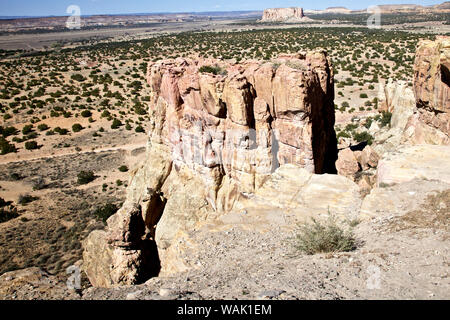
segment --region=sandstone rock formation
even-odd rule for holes
[[[419,115],[419,119],[426,124],[450,136],[450,66],[450,37],[446,36],[438,37],[436,41],[424,41],[420,42],[416,53],[416,58],[414,66],[414,88]]]
[[[305,17],[303,9],[298,7],[293,7],[289,8],[279,8],[265,9],[263,13],[262,22],[296,22],[304,20]]]
[[[380,155],[386,152],[395,150],[399,144],[412,145],[426,144],[441,145],[450,145],[450,121],[449,113],[450,107],[449,84],[447,77],[450,63],[450,38],[442,36],[435,41],[421,41],[418,46],[414,68],[415,70],[413,89],[409,88],[406,82],[402,81],[394,82],[390,80],[386,85],[380,84],[379,101],[380,111],[388,111],[392,113],[392,117],[389,131],[381,131],[376,137],[376,150]]]
[[[161,272],[168,273],[187,268],[178,256],[188,245],[190,234],[196,231],[203,222],[217,219],[262,188],[276,169],[285,164],[292,164],[304,170],[299,173],[306,177],[313,174],[336,173],[335,162],[337,157],[336,138],[334,130],[334,87],[332,70],[326,54],[320,50],[303,54],[282,56],[273,63],[249,61],[238,66],[212,59],[185,59],[165,60],[149,65],[147,77],[151,92],[150,114],[151,122],[146,160],[133,172],[125,204],[117,214],[108,219],[106,230],[93,232],[84,242],[84,268],[92,284],[102,286],[139,283]],[[280,192],[289,185],[279,187]]]

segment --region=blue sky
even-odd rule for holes
[[[58,15],[66,15],[66,8],[70,5],[78,5],[81,9],[81,14],[85,15],[94,14],[144,13],[157,12],[229,11],[244,10],[260,10],[265,8],[298,6],[308,9],[322,9],[332,6],[344,6],[351,9],[362,9],[372,5],[383,4],[417,3],[424,5],[430,5],[439,3],[445,1],[435,0],[343,0],[239,0],[158,0],[51,0],[0,0],[0,16],[35,16]]]

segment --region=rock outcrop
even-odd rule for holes
[[[307,19],[304,14],[303,8],[297,7],[293,7],[289,8],[277,8],[265,9],[263,13],[262,22],[299,22]]]
[[[391,112],[392,116],[389,130],[377,133],[375,150],[381,155],[386,152],[395,150],[400,145],[418,145],[422,144],[443,145],[450,145],[450,118],[449,114],[450,104],[448,73],[450,62],[450,38],[442,36],[435,41],[421,41],[418,45],[414,67],[415,70],[413,88],[408,87],[407,83],[403,81],[395,82],[391,80],[386,84],[380,84],[379,101],[379,110]]]
[[[414,89],[417,105],[419,112],[419,120],[431,127],[437,129],[450,137],[450,41],[450,37],[447,36],[437,37],[436,41],[421,41],[416,52],[416,58],[414,66]]]
[[[282,56],[272,63],[249,61],[239,65],[229,64],[219,60],[182,58],[159,61],[149,66],[147,76],[151,93],[150,112],[151,124],[146,160],[132,174],[126,201],[117,214],[108,219],[106,230],[93,232],[84,242],[84,268],[92,284],[106,287],[121,284],[136,284],[158,274],[179,271],[186,267],[183,261],[177,258],[188,244],[190,236],[203,222],[217,219],[260,190],[280,166],[291,164],[303,170],[302,175],[336,173],[335,164],[337,157],[336,136],[334,130],[334,87],[332,70],[326,54],[320,50],[303,54]]]

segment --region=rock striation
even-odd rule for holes
[[[281,56],[273,62],[248,61],[239,65],[213,59],[183,58],[159,61],[149,65],[147,77],[151,99],[149,109],[151,121],[146,160],[133,171],[125,203],[117,214],[108,219],[106,230],[95,231],[84,242],[84,269],[93,285],[107,287],[119,284],[133,284],[142,282],[160,272],[182,271],[185,265],[176,256],[188,243],[189,236],[204,221],[216,219],[234,208],[236,204],[258,192],[280,166],[290,164],[302,169],[305,174],[336,173],[335,164],[337,157],[336,136],[334,130],[334,85],[332,69],[325,51],[313,51],[303,54]]]
[[[277,8],[265,9],[263,13],[262,22],[289,22],[302,21],[305,17],[304,13],[303,8],[297,7],[292,7],[290,8]]]

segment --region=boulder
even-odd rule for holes
[[[347,177],[351,179],[353,179],[354,176],[360,169],[359,165],[354,153],[350,148],[345,148],[347,149],[340,150],[338,155],[338,159],[336,163],[336,166],[338,174]]]

